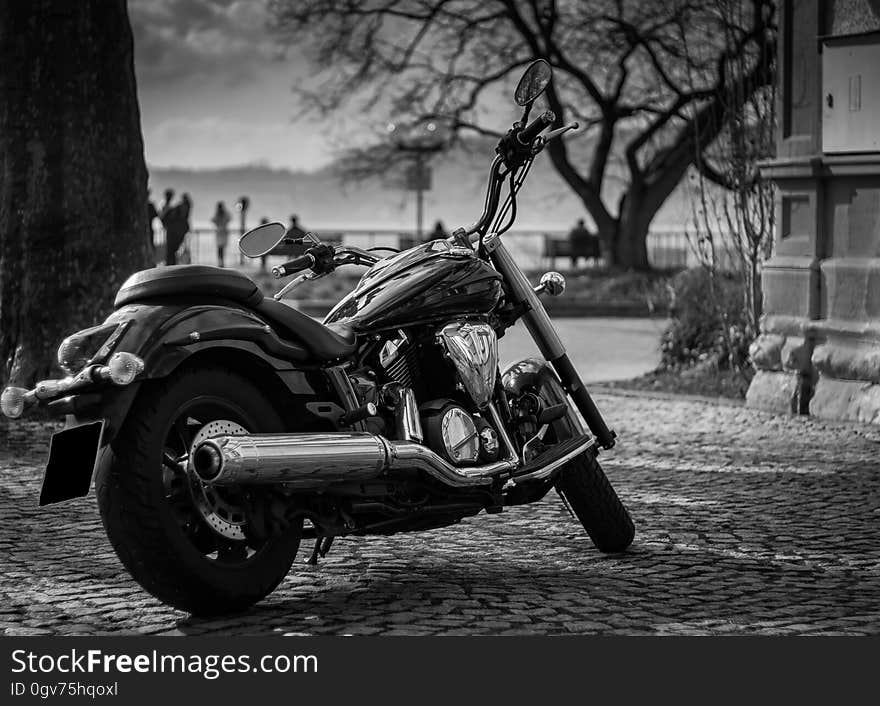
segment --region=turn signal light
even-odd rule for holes
[[[122,386],[130,384],[144,369],[144,361],[136,355],[126,352],[117,352],[110,359],[108,363],[108,374],[110,379],[114,384]]]
[[[26,388],[14,387],[6,387],[0,396],[0,410],[6,417],[13,418],[17,418],[21,416],[23,412],[25,404],[25,396],[27,392]]]

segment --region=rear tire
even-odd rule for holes
[[[635,532],[634,525],[628,512],[620,500],[593,453],[589,451],[572,460],[564,466],[556,482],[556,489],[565,499],[598,549],[605,553],[624,552],[633,541]]]
[[[210,490],[202,497],[199,482],[186,472],[185,457],[199,428],[214,420],[227,420],[251,432],[282,432],[284,423],[260,390],[248,378],[221,368],[193,368],[182,370],[168,378],[144,383],[132,408],[99,467],[95,482],[99,508],[109,540],[129,573],[147,591],[166,604],[196,615],[216,615],[244,610],[273,591],[289,571],[298,550],[302,521],[294,523],[285,534],[257,540],[248,531],[247,516],[237,502],[236,490]]]

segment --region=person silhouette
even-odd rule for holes
[[[443,225],[442,221],[438,220],[435,223],[434,227],[429,236],[430,240],[440,239],[444,239],[448,237],[448,235]]]
[[[585,220],[582,218],[577,221],[575,226],[569,233],[568,238],[570,245],[570,255],[572,267],[575,268],[580,257],[584,257],[585,261],[592,259],[595,261],[600,257],[600,253],[598,237],[590,232],[585,225]]]
[[[215,227],[218,264],[219,267],[224,267],[224,256],[228,241],[228,227],[231,217],[223,201],[218,201],[212,221]]]

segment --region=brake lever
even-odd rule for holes
[[[274,300],[279,301],[290,291],[304,282],[313,280],[323,276],[323,274],[316,273],[312,270],[308,270],[305,272],[300,274],[290,281],[276,293],[273,297]]]
[[[575,130],[579,128],[579,122],[574,122],[563,126],[547,133],[541,137],[542,145],[570,130]]]

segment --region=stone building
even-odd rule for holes
[[[778,185],[776,233],[772,258],[763,265],[764,314],[761,334],[751,350],[758,371],[746,396],[748,405],[827,417],[880,423],[880,0],[780,0],[777,156],[764,170]]]

